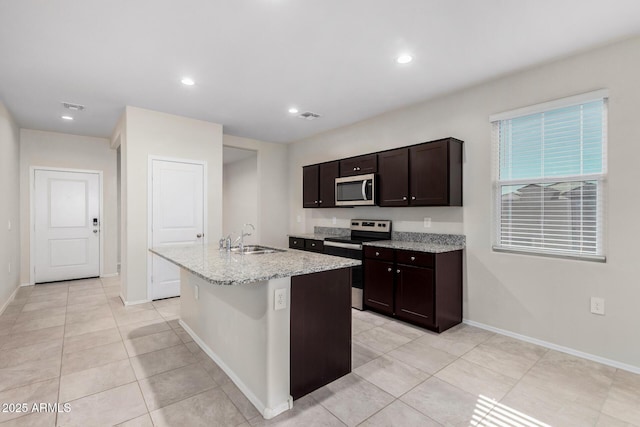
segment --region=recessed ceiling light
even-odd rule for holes
[[[399,56],[398,56],[396,60],[398,64],[406,64],[412,61],[413,59],[412,55],[404,54]]]
[[[184,85],[191,86],[195,84],[194,80],[190,78],[186,77],[181,80],[181,81]]]
[[[297,108],[291,107],[293,108],[289,108],[288,112],[292,114],[294,114],[298,113],[299,110]]]
[[[64,115],[60,117],[64,120],[71,121],[75,119],[72,116]]]

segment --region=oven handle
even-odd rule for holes
[[[338,242],[328,241],[324,240],[324,246],[336,247],[350,249],[358,250],[362,250],[362,246],[363,245]]]

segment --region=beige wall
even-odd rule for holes
[[[222,125],[128,106],[124,117],[117,126],[112,139],[113,145],[121,144],[122,180],[122,225],[121,274],[123,297],[127,303],[147,301],[148,214],[147,208],[148,198],[147,194],[148,166],[149,156],[158,156],[181,159],[203,160],[207,162],[208,210],[208,228],[205,234],[210,242],[215,243],[222,233]]]
[[[240,233],[244,224],[249,223],[257,227],[258,217],[258,197],[257,164],[257,154],[248,158],[231,163],[225,164],[223,168],[223,225],[222,230],[224,234],[233,233],[231,238],[235,239]],[[252,236],[246,237],[243,243],[260,244],[258,232],[254,232]]]
[[[339,226],[347,226],[350,218],[359,217],[392,219],[396,230],[444,232],[463,232],[468,237],[465,256],[464,317],[477,322],[640,368],[640,341],[638,331],[637,305],[640,300],[640,264],[637,260],[637,239],[640,234],[640,223],[636,218],[640,207],[637,162],[640,157],[640,130],[637,105],[640,98],[640,37],[511,75],[434,100],[387,114],[290,145],[290,231],[312,231],[314,225],[330,225],[335,215]],[[605,234],[607,263],[598,263],[499,253],[491,251],[493,239],[492,160],[491,130],[488,118],[492,114],[602,88],[610,90],[607,204],[605,209],[607,222]],[[301,166],[308,164],[426,141],[451,136],[464,140],[464,208],[370,208],[301,210]],[[590,296],[604,297],[606,304],[606,316],[597,316],[589,313]],[[432,229],[423,229],[423,217],[432,217]]]
[[[0,313],[9,299],[20,284],[19,275],[20,251],[20,240],[19,236],[20,228],[19,195],[20,186],[19,179],[19,130],[11,115],[2,102],[0,102],[0,194],[2,194],[3,202],[0,206]],[[9,230],[9,222],[11,222],[11,229]]]
[[[116,151],[110,148],[108,139],[23,129],[20,132],[20,196],[21,230],[20,234],[21,242],[21,283],[30,283],[30,229],[29,225],[31,189],[30,182],[30,168],[34,166],[103,171],[103,215],[101,231],[101,235],[104,240],[103,269],[103,275],[117,274],[117,203],[116,172]]]
[[[289,170],[288,157],[288,146],[281,144],[270,143],[252,139],[228,135],[224,135],[224,146],[247,149],[257,150],[258,196],[258,215],[256,227],[257,231],[255,241],[261,244],[284,247],[288,245],[287,237],[289,216],[288,205],[289,200],[288,189]]]

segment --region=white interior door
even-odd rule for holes
[[[155,247],[172,244],[191,244],[204,242],[204,166],[200,164],[161,160],[153,160],[151,169],[152,177],[152,234],[151,245]],[[180,272],[178,267],[155,255],[152,255],[151,294],[151,299],[167,298],[180,295]]]
[[[90,173],[44,170],[35,170],[34,189],[34,250],[35,260],[34,271],[35,283],[40,283],[100,276],[100,174]]]

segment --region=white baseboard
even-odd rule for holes
[[[34,286],[36,284],[30,283],[23,283],[19,285],[21,286],[20,287],[30,286]]]
[[[20,286],[18,286],[9,297],[7,300],[0,309],[0,315],[2,315],[11,302],[14,300],[17,293],[20,288]]]
[[[103,274],[99,277],[103,278],[107,278],[120,276],[119,275],[119,273],[111,273],[107,274]]]
[[[142,304],[150,302],[153,302],[150,300],[146,300],[148,299],[143,300],[133,301],[126,301],[122,294],[119,295],[119,296],[122,302],[125,306],[130,306]]]
[[[293,406],[293,399],[290,395],[287,401],[281,403],[275,407],[270,408],[265,406],[260,400],[220,358],[212,349],[208,347],[188,325],[181,320],[178,321],[181,326],[213,361],[223,370],[241,391],[256,408],[266,420],[270,419],[292,408]]]
[[[588,353],[542,340],[495,327],[478,322],[466,319],[464,319],[463,323],[486,330],[544,347],[596,362],[619,369],[625,370],[633,373],[640,374],[640,367],[627,364],[617,361]]]

